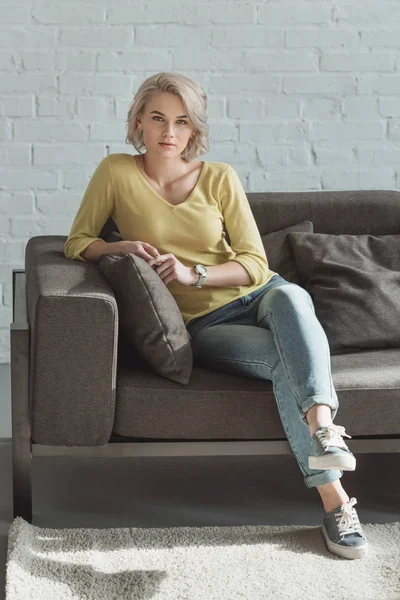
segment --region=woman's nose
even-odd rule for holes
[[[172,124],[168,125],[168,123],[164,129],[164,133],[166,133],[170,134],[174,132],[174,125]]]

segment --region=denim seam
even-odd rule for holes
[[[333,380],[331,372],[331,365],[330,352],[327,352],[327,363],[328,371],[330,382],[330,398],[333,402],[334,399],[332,391],[334,387]],[[311,308],[315,315],[316,315],[315,308],[312,301],[310,294],[307,292],[307,299]],[[336,401],[336,412],[337,412],[338,407],[338,403]],[[328,350],[329,348],[329,341],[328,343]],[[335,409],[331,409],[334,411]]]
[[[224,320],[233,316],[236,314],[236,310],[234,310],[229,313],[217,318],[209,323],[207,323],[201,327],[201,329],[204,327],[208,327],[215,324],[218,324],[219,321]]]
[[[227,320],[231,318],[229,317],[236,317],[238,314],[236,310],[219,318],[215,320],[200,327],[200,328],[196,333],[196,335],[201,330],[207,327],[210,327],[214,325],[221,324],[225,324],[226,319]],[[246,307],[242,306],[240,315],[243,316],[242,313],[244,314],[249,312],[250,306]],[[231,324],[229,321],[227,324]],[[219,321],[223,321],[222,323]]]
[[[293,393],[297,400],[297,404],[302,413],[301,402],[298,393],[293,384],[289,375],[289,372],[286,365],[284,360],[282,358],[283,356],[282,345],[281,341],[279,337],[278,329],[275,325],[274,318],[271,312],[266,312],[263,317],[263,319],[266,315],[270,315],[270,319],[273,323],[274,330],[273,333],[275,334],[276,344],[277,345],[281,361],[289,382]]]
[[[220,361],[245,364],[256,365],[260,365],[267,366],[270,370],[271,368],[272,371],[273,367],[264,361],[248,361],[233,359],[231,358],[213,357],[213,360]]]
[[[279,409],[282,407],[281,402],[280,396],[279,389],[276,383],[275,372],[275,367],[271,373],[273,380],[275,384],[274,393],[276,397],[278,410],[288,441],[292,449],[296,456],[299,465],[302,471],[304,477],[308,477],[309,475],[308,471],[307,471],[306,467],[301,460],[300,455],[297,449],[293,440],[288,432],[289,431],[286,425],[286,421],[284,411]]]
[[[215,320],[208,323],[206,323],[202,325],[196,330],[196,326],[194,329],[190,335],[191,335],[193,339],[199,332],[201,330],[206,327],[208,327],[218,323],[221,320],[225,318],[235,314],[235,312],[233,312],[226,315],[223,317],[219,317],[215,319]],[[191,332],[188,329],[189,333]]]

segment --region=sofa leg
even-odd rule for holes
[[[20,516],[32,524],[32,491],[31,468],[31,441],[28,402],[29,392],[29,363],[28,358],[29,346],[26,342],[29,335],[29,330],[11,330],[11,385],[12,407],[12,454],[13,476],[13,495],[14,517]]]
[[[29,523],[32,523],[32,492],[31,469],[31,460],[29,456],[23,456],[17,449],[17,452],[13,446],[13,518],[21,517]]]
[[[26,315],[18,314],[20,306],[24,306],[24,280],[19,272],[17,281],[14,273],[13,283],[14,321],[10,326],[11,374],[12,435],[13,494],[13,507],[14,519],[19,516],[32,524],[32,486],[31,461],[32,455],[29,398],[29,337],[30,333]]]

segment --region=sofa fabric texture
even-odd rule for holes
[[[67,260],[64,255],[65,236],[34,236],[28,241],[25,251],[25,267],[27,302],[30,335],[29,366],[31,433],[34,442],[52,445],[78,446],[83,445],[94,446],[107,443],[113,430],[115,413],[118,347],[118,311],[115,295],[96,264]]]
[[[149,363],[156,373],[185,385],[189,382],[193,364],[193,356],[190,338],[178,306],[168,288],[156,272],[142,258],[131,253],[124,256],[113,254],[104,254],[97,265],[114,291],[118,307],[120,326],[124,331],[125,338],[134,345],[144,359]]]
[[[288,236],[301,279],[301,284],[312,296],[317,316],[326,333],[332,354],[337,352],[394,347],[400,347],[400,329],[399,325],[400,307],[400,235],[375,236],[371,235],[331,234],[290,232]]]

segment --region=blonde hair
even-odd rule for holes
[[[190,123],[195,130],[194,135],[189,139],[186,147],[181,154],[182,159],[189,161],[197,156],[207,153],[209,149],[207,114],[207,96],[201,87],[192,79],[180,73],[168,72],[161,72],[146,79],[141,85],[128,112],[126,124],[127,128],[126,144],[131,144],[140,152],[145,146],[143,139],[143,132],[138,129],[137,122],[137,117],[143,114],[147,103],[155,92],[169,92],[180,96]]]

